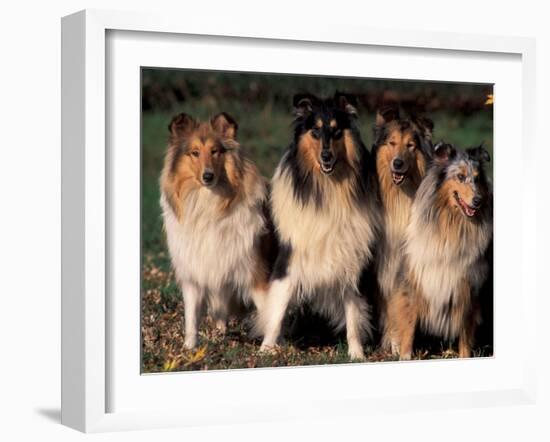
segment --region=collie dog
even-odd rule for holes
[[[377,233],[376,205],[372,203],[367,185],[367,151],[361,140],[356,124],[355,97],[337,93],[333,98],[322,100],[310,94],[297,94],[293,100],[296,117],[294,124],[294,138],[281,160],[272,179],[270,201],[273,220],[279,243],[279,252],[274,266],[266,308],[258,316],[257,330],[264,335],[261,350],[275,347],[281,331],[281,325],[289,304],[300,305],[308,303],[315,312],[325,316],[336,329],[346,329],[349,355],[352,359],[364,359],[363,340],[370,331],[369,309],[366,300],[359,294],[358,285],[361,272],[371,259],[371,248]]]
[[[265,300],[269,277],[268,262],[265,254],[264,241],[269,234],[265,214],[267,202],[267,184],[252,163],[243,157],[236,139],[237,125],[234,119],[225,113],[218,114],[208,122],[200,122],[183,113],[174,117],[169,127],[170,133],[169,145],[160,181],[161,193],[161,204],[168,246],[176,279],[183,292],[185,320],[185,347],[189,349],[196,345],[199,325],[206,304],[216,325],[221,331],[225,330],[230,307],[235,300],[252,301],[259,310]]]
[[[480,322],[478,294],[487,276],[488,266],[485,255],[492,236],[492,195],[489,182],[484,171],[484,164],[490,160],[488,152],[481,146],[463,151],[456,150],[452,145],[440,143],[434,147],[434,163],[419,186],[411,210],[410,222],[407,228],[404,255],[398,277],[397,290],[388,300],[388,322],[393,352],[399,354],[401,359],[411,359],[416,325],[425,331],[448,340],[458,339],[459,357],[470,357],[476,328]]]
[[[374,134],[373,154],[375,158],[376,174],[382,209],[383,226],[381,239],[377,247],[375,265],[378,283],[381,294],[379,301],[381,306],[380,318],[381,326],[385,329],[385,311],[387,299],[395,290],[395,283],[402,255],[402,248],[410,216],[412,202],[431,159],[433,122],[423,117],[400,118],[399,111],[391,106],[378,110]],[[385,330],[382,345],[388,350],[390,344],[387,330]]]

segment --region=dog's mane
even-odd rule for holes
[[[218,184],[220,211],[227,211],[246,196],[254,182],[261,178],[256,167],[241,150],[240,145],[236,140],[228,139],[219,139],[224,151],[224,162],[223,173]],[[161,185],[167,197],[168,203],[179,219],[183,214],[183,206],[190,195],[201,188],[201,184],[197,182],[191,174],[178,180],[178,166],[188,149],[187,139],[176,141],[171,138],[169,142],[169,146],[161,179]]]

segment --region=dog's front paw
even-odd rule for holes
[[[275,344],[274,344],[263,342],[261,346],[260,347],[259,352],[262,353],[268,354],[272,354],[276,353],[277,349],[277,345]]]
[[[394,357],[399,355],[399,344],[397,341],[397,340],[392,339],[391,342],[391,353]]]
[[[217,332],[223,335],[224,334],[226,334],[227,330],[227,325],[225,321],[223,320],[217,320],[215,323],[215,328]]]
[[[190,350],[196,347],[197,343],[197,337],[195,336],[186,336],[184,342],[184,347],[185,349]]]
[[[348,354],[350,358],[351,361],[366,361],[366,357],[363,350],[361,346],[350,346],[348,350]]]

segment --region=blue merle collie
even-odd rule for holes
[[[481,320],[478,294],[487,277],[488,267],[485,255],[492,236],[492,192],[483,166],[490,160],[488,152],[481,146],[461,151],[448,144],[440,143],[434,147],[434,163],[418,188],[411,210],[411,219],[407,228],[403,259],[398,277],[397,288],[388,301],[388,321],[392,350],[403,359],[411,359],[416,326],[433,335],[452,341],[458,338],[459,357],[470,357],[476,329]]]
[[[275,171],[270,198],[271,211],[280,246],[268,295],[266,308],[258,314],[257,329],[264,337],[261,349],[266,350],[275,346],[281,332],[282,323],[289,305],[309,304],[313,311],[327,318],[336,330],[346,330],[349,356],[355,360],[364,360],[363,342],[371,327],[367,301],[359,294],[358,285],[362,271],[372,258],[371,249],[377,233],[378,217],[371,196],[371,189],[368,185],[368,152],[362,143],[356,123],[355,97],[337,92],[331,99],[321,99],[309,94],[297,94],[293,101],[295,111],[294,138]]]

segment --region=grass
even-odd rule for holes
[[[271,354],[259,354],[259,342],[249,339],[245,322],[231,321],[225,336],[221,336],[207,319],[202,324],[199,335],[199,345],[195,351],[183,350],[183,305],[181,293],[175,283],[165,242],[160,211],[158,182],[168,135],[167,126],[173,114],[183,111],[200,118],[207,118],[222,109],[234,116],[240,124],[238,137],[244,150],[267,177],[271,175],[290,139],[290,111],[275,105],[270,101],[262,105],[236,100],[227,100],[224,104],[210,98],[184,102],[175,112],[144,112],[142,116],[142,348],[142,372],[152,372],[302,365],[316,365],[348,362],[345,339],[337,338],[331,341],[307,345],[295,340],[289,341]],[[472,113],[466,117],[458,113],[438,111],[429,115],[435,122],[434,141],[442,139],[462,147],[478,144],[483,141],[491,154],[493,149],[492,130],[492,112],[488,109]],[[453,358],[457,356],[455,349],[446,344],[437,343],[421,348],[414,354],[414,359]],[[360,129],[366,145],[371,146],[374,114],[361,114]],[[392,356],[373,348],[366,348],[368,360],[373,362],[393,360]],[[475,356],[487,356],[492,354],[492,347],[475,349]]]

